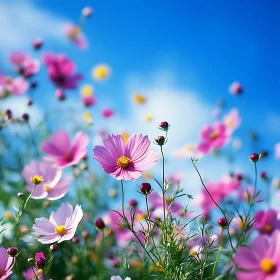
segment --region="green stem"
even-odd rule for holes
[[[15,257],[15,263],[17,274],[18,279],[21,280],[22,279],[20,273],[19,272],[18,265]]]
[[[213,269],[212,273],[212,277],[211,279],[213,280],[215,276],[216,267],[219,259],[220,253],[222,246],[223,234],[223,230],[222,228],[220,239],[220,243],[217,254]]]

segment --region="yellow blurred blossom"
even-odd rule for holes
[[[147,179],[152,179],[152,173],[148,172],[144,172],[143,175],[144,178]]]
[[[121,134],[124,140],[124,142],[127,142],[129,138],[129,135],[128,134],[124,132],[124,133]]]
[[[110,67],[108,65],[104,64],[100,64],[96,66],[95,66],[92,71],[92,75],[94,79],[99,80],[104,80],[108,78],[111,72]]]
[[[133,98],[135,103],[139,104],[143,104],[147,101],[145,97],[143,95],[139,94],[135,94]]]
[[[93,95],[94,91],[93,87],[90,85],[85,85],[81,88],[81,92],[82,96],[88,97]]]
[[[151,114],[147,114],[145,117],[145,120],[148,121],[152,121],[153,118]]]
[[[89,124],[92,124],[93,123],[93,119],[90,113],[90,111],[89,113],[88,111],[84,113],[83,116],[84,120]]]

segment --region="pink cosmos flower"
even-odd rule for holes
[[[232,83],[229,87],[229,92],[234,95],[240,95],[243,91],[242,84],[241,86],[240,82],[236,81]]]
[[[240,126],[241,120],[239,113],[240,112],[236,109],[232,109],[228,114],[224,116],[223,122],[225,125],[229,134],[231,134]]]
[[[254,217],[255,221],[254,229],[258,230],[261,234],[271,235],[276,229],[280,229],[280,220],[278,219],[277,218],[277,213],[275,210],[271,209],[267,211],[266,212],[262,210],[257,212]]]
[[[104,108],[101,113],[102,113],[102,116],[106,118],[110,118],[111,117],[115,114],[113,110],[108,108]]]
[[[36,274],[39,279],[42,280],[44,279],[43,274],[43,273],[42,269],[39,269],[35,267],[33,267],[33,269],[31,268],[30,268],[22,273],[22,274],[25,279],[26,280],[35,280],[36,278],[34,272],[35,271]],[[34,271],[33,270],[34,269]]]
[[[72,239],[75,234],[77,227],[83,216],[83,212],[80,205],[76,205],[75,209],[68,203],[63,203],[60,207],[56,212],[51,212],[50,219],[44,218],[39,218],[35,219],[35,224],[33,224],[33,229],[35,233],[42,236],[37,240],[43,244],[50,244],[55,242],[59,243],[63,241]]]
[[[85,49],[87,46],[87,42],[85,37],[82,31],[81,27],[78,26],[72,23],[68,23],[65,27],[65,34],[70,41],[74,43],[77,47],[81,49]]]
[[[275,147],[275,155],[276,159],[280,159],[280,142],[276,144]]]
[[[265,236],[259,236],[254,239],[251,243],[251,248],[243,247],[239,247],[236,254],[234,258],[234,262],[241,270],[236,273],[237,280],[247,280],[251,279],[260,280],[276,280],[280,279],[280,231],[275,231],[272,235],[270,242]]]
[[[118,180],[136,180],[142,175],[142,171],[150,168],[154,166],[158,159],[157,153],[154,148],[149,148],[151,143],[148,138],[148,136],[144,136],[141,134],[137,135],[132,135],[126,143],[121,135],[110,135],[105,139],[103,140],[105,147],[101,146],[96,146],[94,149],[94,157],[100,164],[104,171],[114,177]]]
[[[35,59],[31,59],[28,54],[20,52],[13,52],[12,54],[11,52],[10,59],[11,63],[15,65],[15,68],[17,72],[27,78],[31,77],[38,73],[40,69],[40,61]]]
[[[45,157],[45,160],[54,162],[54,167],[64,168],[70,166],[76,165],[85,156],[87,152],[86,148],[89,142],[89,138],[81,132],[79,132],[75,135],[74,140],[70,144],[70,138],[66,131],[60,131],[55,133],[51,136],[50,141],[45,141],[41,147],[42,151],[50,155],[50,157]]]
[[[0,85],[1,93],[3,90],[3,94],[8,94],[21,95],[25,93],[29,87],[29,85],[27,81],[22,77],[13,78],[4,76],[5,75],[0,75]]]
[[[31,183],[30,178],[36,174],[43,177],[44,180],[42,184],[37,185],[33,194],[31,197],[35,199],[41,199],[45,198],[49,200],[56,200],[61,198],[67,194],[69,181],[67,180],[61,180],[62,174],[62,170],[57,168],[51,167],[49,163],[45,162],[32,161],[30,164],[26,165],[23,171],[23,175],[27,183],[26,189],[31,192],[33,188],[33,184]]]
[[[224,146],[226,143],[228,139],[228,135],[226,126],[222,123],[217,123],[212,126],[208,125],[204,126],[202,130],[201,129],[201,134],[202,142],[199,144],[198,149],[201,152],[205,154],[216,148],[220,148]]]
[[[8,278],[12,273],[13,263],[13,258],[8,255],[6,249],[2,247],[0,247],[0,280],[4,280]]]
[[[50,53],[46,53],[43,58],[44,62],[47,66],[48,70],[49,78],[58,88],[65,89],[76,89],[77,87],[77,83],[82,79],[82,75],[80,74],[75,74],[76,66],[70,59],[63,54],[59,54],[57,55]]]

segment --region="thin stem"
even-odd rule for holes
[[[214,199],[211,194],[208,190],[204,183],[200,173],[197,168],[195,164],[193,164],[194,167],[196,171],[199,176],[201,182],[204,188],[207,192],[213,202],[220,210],[225,218],[226,218],[226,214],[225,213],[221,207],[219,205]]]
[[[222,246],[223,234],[223,230],[222,228],[220,239],[220,243],[217,254],[213,269],[212,273],[212,277],[211,279],[213,280],[215,276],[216,267],[219,259],[220,253]]]
[[[42,268],[44,280],[46,279],[47,280],[46,276],[45,275],[45,270],[43,269]]]
[[[30,194],[27,198],[23,207],[22,211],[24,211],[26,209],[28,202],[33,194],[35,190],[36,186],[34,183],[33,188]]]
[[[147,254],[153,263],[154,263],[154,261],[150,254],[143,244],[142,243],[140,239],[129,222],[126,216],[125,217],[124,204],[124,192],[123,181],[121,180],[122,197],[122,208],[123,218],[125,222],[128,227],[128,228],[133,234],[136,238],[141,246]],[[151,252],[154,256],[157,260],[157,257]]]
[[[21,280],[22,279],[20,273],[19,272],[18,265],[15,257],[15,263],[17,274],[18,279]]]
[[[166,204],[165,197],[165,167],[164,169],[165,164],[165,160],[163,152],[163,147],[161,146],[160,145],[162,157],[162,187],[163,203],[163,208],[164,222],[165,222],[166,217],[165,202]]]

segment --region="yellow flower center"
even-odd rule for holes
[[[153,118],[152,115],[148,114],[147,116],[146,114],[145,120],[148,121],[152,121]]]
[[[38,175],[34,175],[34,176],[30,178],[31,182],[35,185],[38,185],[43,182],[43,177]]]
[[[186,147],[186,150],[190,152],[194,151],[195,149],[194,145],[190,144],[189,143]]]
[[[211,141],[212,140],[214,140],[220,135],[218,133],[214,132],[212,132],[210,136]]]
[[[6,80],[7,85],[8,84],[12,84],[13,79],[11,77],[7,77]]]
[[[275,265],[271,259],[267,258],[266,258],[262,260],[260,264],[261,269],[267,274],[268,274],[272,273],[275,269]]]
[[[78,27],[73,27],[70,32],[69,35],[71,38],[75,38],[77,36],[81,33],[81,29]]]
[[[139,213],[136,215],[136,221],[139,222],[145,219],[146,215],[145,217],[145,214]]]
[[[146,179],[152,179],[152,173],[148,172],[144,172],[146,173],[143,173],[143,177]]]
[[[42,276],[43,274],[43,269],[38,269],[36,274],[39,276]]]
[[[228,127],[232,127],[233,125],[233,119],[232,118],[228,118],[225,122],[226,126]]]
[[[44,185],[43,190],[46,192],[48,192],[52,190],[52,187],[48,185]]]
[[[66,230],[65,226],[60,225],[56,227],[55,231],[58,235],[62,236],[66,234],[67,232],[67,228]]]
[[[270,224],[266,224],[263,228],[264,231],[268,233],[270,233],[273,229],[273,228]]]
[[[128,157],[124,156],[122,156],[118,158],[116,163],[117,163],[118,166],[125,169],[126,168],[128,168],[131,162],[131,161]]]
[[[2,277],[5,273],[5,271],[0,268],[0,277]]]

